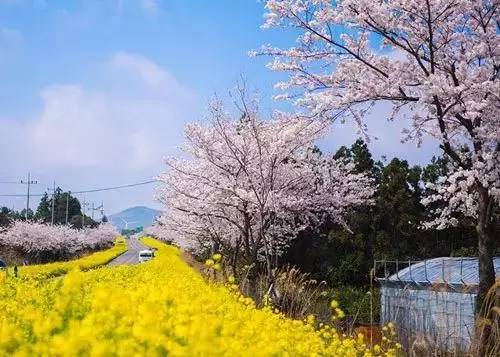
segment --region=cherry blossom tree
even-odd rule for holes
[[[14,251],[22,255],[30,262],[45,262],[70,258],[85,252],[98,250],[111,246],[118,233],[114,227],[110,224],[102,224],[95,228],[82,230],[74,229],[68,226],[58,225],[52,225],[35,222],[16,221],[6,230],[0,233],[0,247]]]
[[[146,227],[143,231],[144,235],[153,237],[166,242],[171,243],[171,241],[170,236],[168,231],[160,222],[156,221],[151,225],[152,226]]]
[[[244,105],[242,115],[238,120],[226,113],[220,103],[215,103],[211,108],[211,122],[207,125],[191,124],[186,127],[186,143],[184,149],[188,158],[167,158],[166,163],[169,170],[158,178],[165,184],[160,186],[157,197],[166,205],[166,212],[159,220],[169,231],[172,239],[184,248],[201,250],[210,248],[215,244],[218,250],[226,252],[227,260],[234,269],[240,260],[248,263],[265,262],[266,271],[270,276],[274,258],[278,257],[300,230],[316,224],[329,217],[344,225],[343,216],[353,206],[369,203],[374,191],[373,184],[366,174],[354,174],[354,167],[321,154],[313,148],[314,142],[327,132],[329,124],[323,121],[278,114],[270,120],[260,120],[256,104]]]
[[[103,249],[110,246],[115,240],[119,233],[115,226],[110,223],[102,223],[97,226],[98,227],[92,228],[81,229],[77,232],[81,233],[80,237],[81,243],[78,243],[85,248],[82,249],[86,250],[98,250]]]
[[[354,118],[363,133],[367,130],[366,115],[376,103],[387,102],[394,109],[390,119],[406,117],[409,123],[402,140],[415,140],[419,145],[426,134],[438,140],[442,149],[453,165],[449,175],[441,178],[437,185],[430,187],[434,194],[424,200],[424,204],[443,202],[445,207],[434,210],[435,218],[425,225],[442,228],[459,223],[457,217],[464,214],[475,222],[478,235],[480,281],[478,299],[478,309],[489,287],[494,283],[493,246],[499,236],[495,229],[495,218],[498,211],[500,194],[500,86],[499,82],[500,60],[499,15],[500,1],[493,0],[267,0],[264,28],[288,28],[299,35],[295,47],[283,49],[266,46],[256,54],[272,56],[271,69],[290,73],[287,80],[276,85],[284,92],[278,97],[291,98],[316,118]]]

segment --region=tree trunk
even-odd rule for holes
[[[493,198],[489,196],[486,189],[481,188],[479,192],[478,209],[478,219],[476,227],[478,238],[478,253],[479,275],[479,286],[475,308],[477,316],[476,321],[476,352],[477,356],[484,356],[488,350],[490,341],[491,329],[490,324],[486,322],[491,312],[485,303],[488,292],[495,282],[495,273],[493,259],[494,247],[495,233],[495,224],[493,216]]]
[[[479,288],[476,303],[476,312],[479,313],[483,304],[485,298],[489,290],[495,282],[495,273],[493,261],[494,247],[494,226],[493,217],[491,197],[490,198],[486,189],[481,188],[479,198],[478,207],[479,205],[478,220],[476,227],[476,229],[478,236],[478,252],[479,274]]]
[[[478,249],[479,271],[479,288],[476,303],[476,312],[479,313],[488,292],[495,282],[495,274],[493,260],[493,241],[494,239],[493,232],[486,230],[478,224],[477,228],[478,238]]]

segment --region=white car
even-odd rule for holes
[[[139,262],[145,262],[151,260],[154,256],[154,252],[151,250],[141,250],[139,253]]]

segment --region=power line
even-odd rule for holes
[[[157,180],[147,180],[149,181],[144,181],[142,182],[124,185],[108,187],[95,189],[86,190],[78,191],[71,191],[72,194],[78,194],[89,193],[107,191],[113,190],[138,186],[149,184],[159,181]],[[0,194],[0,197],[24,197],[27,195],[25,194]],[[44,195],[45,193],[41,194],[30,194],[30,196],[36,197],[40,197]]]
[[[107,191],[116,189],[132,187],[149,184],[152,183],[159,181],[157,180],[148,180],[150,181],[145,181],[143,182],[125,185],[111,187],[96,189],[89,190],[83,191],[75,191],[71,193],[73,193],[77,194],[86,193],[98,192],[103,191]]]

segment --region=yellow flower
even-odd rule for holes
[[[311,314],[310,314],[306,317],[306,321],[308,324],[312,324],[311,325],[315,323],[315,316]]]
[[[222,255],[219,253],[217,253],[213,255],[212,258],[215,262],[219,262],[222,258]]]
[[[359,338],[339,334],[332,324],[323,324],[317,329],[314,315],[307,316],[306,321],[291,319],[270,306],[271,299],[266,295],[267,307],[259,309],[252,299],[232,290],[237,285],[207,282],[199,273],[187,265],[181,257],[179,250],[150,238],[143,238],[142,243],[158,249],[156,258],[147,264],[115,267],[106,266],[98,269],[78,269],[57,279],[47,273],[67,274],[69,267],[79,268],[82,260],[37,266],[40,275],[26,275],[25,280],[6,276],[0,287],[0,296],[9,296],[0,300],[0,356],[66,356],[83,355],[100,356],[161,355],[184,356],[217,355],[232,356],[354,356],[394,355],[398,344],[368,349]],[[103,265],[103,257],[110,258],[117,250],[96,253],[82,259],[90,266]],[[334,304],[331,309],[334,317],[343,318],[343,311]],[[205,262],[214,269],[222,264],[222,258],[217,261],[210,259]],[[123,248],[123,244],[118,244],[114,247]]]
[[[210,259],[208,259],[205,261],[205,265],[209,267],[213,267],[215,263],[214,260]]]
[[[335,308],[335,313],[337,318],[341,319],[345,317],[345,315],[344,311],[339,308]]]
[[[330,303],[330,307],[333,309],[338,308],[339,305],[337,301],[336,300],[332,300]]]

